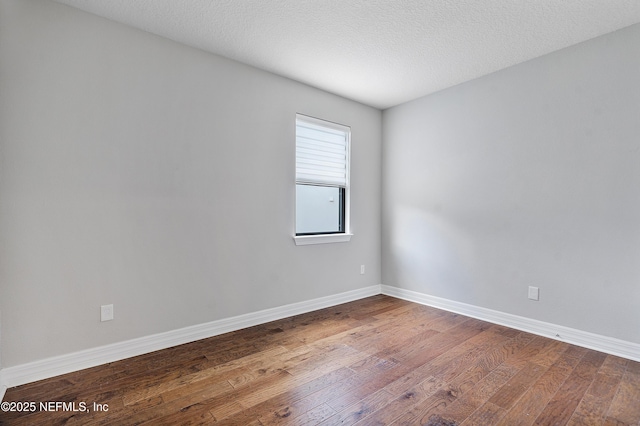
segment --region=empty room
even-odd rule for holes
[[[341,425],[640,425],[640,3],[636,0],[492,1],[416,0],[0,0],[0,425],[100,424]]]

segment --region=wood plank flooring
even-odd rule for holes
[[[36,412],[0,412],[0,425],[203,424],[230,425],[506,425],[640,425],[640,367],[639,363],[440,310],[380,295],[105,365],[9,389],[3,401],[37,403]],[[75,403],[65,407],[47,406],[51,411],[41,411],[40,403]],[[83,408],[85,402],[88,411],[69,411],[69,408]]]

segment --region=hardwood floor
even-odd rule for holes
[[[0,413],[0,423],[9,425],[96,424],[187,424],[258,425],[288,424],[303,425],[425,425],[640,425],[640,367],[639,363],[440,310],[380,295],[113,363],[9,389],[3,401],[35,402],[39,410],[31,413]],[[55,402],[74,403],[77,409],[86,403],[88,412],[64,410],[74,407],[55,406]],[[51,403],[52,411],[40,411],[40,403]],[[94,403],[108,407],[108,411],[95,410]]]

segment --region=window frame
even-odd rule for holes
[[[350,185],[351,151],[351,128],[348,126],[302,114],[297,113],[295,119],[295,130],[296,142],[295,147],[297,151],[297,130],[298,122],[305,122],[312,125],[339,131],[344,132],[346,140],[346,154],[345,187],[337,186],[317,184],[317,186],[342,188],[342,205],[339,213],[343,218],[343,230],[336,232],[323,232],[298,234],[296,229],[297,213],[297,201],[294,195],[294,223],[293,238],[296,245],[304,245],[346,242],[350,241],[352,235],[350,223]],[[307,182],[299,182],[296,175],[294,189],[298,184],[305,185],[313,185],[313,183]]]

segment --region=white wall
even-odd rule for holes
[[[636,25],[385,111],[383,117],[383,283],[401,288],[634,342],[640,343],[640,135],[640,25]],[[540,302],[527,300],[527,286],[540,286]]]
[[[49,1],[3,0],[0,4],[0,302],[2,313],[2,362],[5,367],[232,316],[380,284],[381,111]],[[295,149],[295,113],[301,113],[352,126],[351,206],[353,238],[349,243],[302,246],[294,245]],[[99,323],[99,305],[114,303],[115,321]],[[360,265],[367,264],[367,275],[359,275]]]

